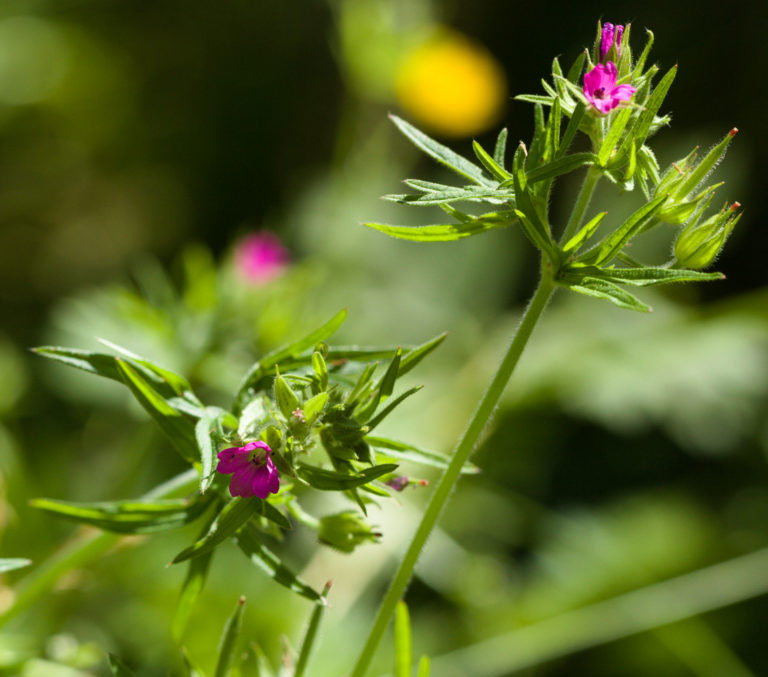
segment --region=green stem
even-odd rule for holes
[[[560,244],[565,244],[576,233],[577,229],[582,222],[596,186],[601,176],[600,171],[591,166],[587,172],[561,239]]]
[[[418,558],[448,498],[460,475],[461,469],[468,460],[499,401],[537,321],[555,289],[549,267],[544,267],[542,279],[529,305],[526,310],[496,374],[489,385],[453,455],[449,465],[433,493],[414,536],[382,602],[372,628],[350,677],[364,677],[371,661],[399,601],[402,597],[409,582]]]

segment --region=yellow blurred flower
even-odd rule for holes
[[[463,35],[451,30],[443,29],[406,56],[399,68],[396,80],[396,94],[401,107],[419,123],[440,134],[457,137],[468,136],[484,131],[494,123],[501,114],[507,94],[506,82],[501,67],[487,49]]]

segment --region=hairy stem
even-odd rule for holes
[[[462,468],[469,458],[501,397],[536,323],[555,289],[549,268],[545,266],[541,280],[523,316],[497,372],[490,383],[454,452],[450,463],[430,499],[417,530],[381,604],[369,635],[352,673],[352,677],[364,677],[372,659],[399,601],[402,597],[409,582],[418,558],[448,499],[459,477]]]
[[[576,200],[560,241],[561,245],[565,244],[577,231],[583,220],[596,186],[601,176],[600,171],[593,167],[589,167]]]

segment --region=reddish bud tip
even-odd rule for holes
[[[419,485],[422,486],[426,486],[430,483],[426,480],[419,480]]]
[[[741,207],[741,205],[740,203],[736,201],[731,205],[730,209],[734,211],[739,208]]]
[[[731,129],[728,135],[731,137],[735,136],[738,132],[739,131],[738,128],[735,127]]]
[[[246,601],[246,597],[245,596],[241,596],[239,599],[239,605],[242,606],[244,605]]]

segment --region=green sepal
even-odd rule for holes
[[[211,502],[208,497],[197,497],[191,501],[186,499],[142,500],[103,502],[70,502],[44,498],[30,499],[31,506],[62,517],[94,526],[106,531],[125,534],[147,534],[179,528],[197,519],[207,508]]]
[[[477,141],[473,141],[473,149],[476,155],[482,164],[497,181],[504,181],[512,176],[509,173],[495,161],[491,155],[487,153]]]
[[[481,168],[428,136],[396,115],[390,115],[389,117],[405,136],[417,147],[438,162],[461,175],[481,185],[491,185],[489,181],[484,175]]]
[[[450,457],[437,452],[387,438],[367,435],[364,439],[369,444],[378,450],[382,450],[383,455],[399,460],[406,461],[437,468],[443,469],[447,468],[450,462]],[[461,474],[476,474],[480,472],[479,468],[470,461],[462,465]]]
[[[307,425],[311,425],[323,412],[329,398],[329,394],[326,392],[322,392],[305,401],[303,408],[303,414]]]
[[[586,277],[581,279],[579,284],[566,285],[570,290],[583,294],[597,298],[608,300],[618,306],[624,308],[644,312],[650,312],[651,308],[644,304],[631,294],[620,287],[610,282],[599,279]]]
[[[363,423],[373,416],[380,403],[392,394],[399,371],[402,352],[400,348],[398,348],[386,371],[380,379],[378,384],[365,402],[361,402],[355,409],[352,414],[352,418]]]
[[[235,497],[225,505],[213,521],[207,533],[190,546],[182,551],[172,560],[172,564],[176,564],[194,557],[198,557],[209,552],[233,535],[250,519],[256,514],[260,514],[262,509],[259,501],[251,498]]]
[[[736,133],[735,128],[725,136],[723,140],[711,149],[707,154],[685,178],[682,183],[677,186],[673,193],[673,197],[677,199],[682,199],[691,193],[697,186],[721,160],[734,137]]]
[[[245,601],[245,597],[240,597],[233,613],[226,623],[219,642],[218,650],[218,654],[214,677],[231,677],[231,670],[235,660],[237,640],[239,636],[242,624],[242,618]]]
[[[326,362],[321,353],[316,351],[313,351],[311,359],[313,371],[318,381],[320,391],[325,391],[328,387],[328,370]]]
[[[267,354],[251,366],[242,381],[236,394],[234,412],[239,415],[245,405],[249,390],[253,388],[262,389],[267,387],[266,378],[270,379],[276,365],[283,366],[284,370],[292,368],[293,364],[302,353],[313,348],[316,344],[330,337],[343,323],[346,317],[347,311],[343,309],[333,316],[330,320],[320,327],[297,341]],[[307,365],[307,360],[311,360],[311,355],[307,355],[301,363]],[[290,362],[290,366],[283,365],[284,360]]]
[[[185,417],[175,408],[170,405],[163,396],[148,383],[137,370],[126,361],[121,358],[116,358],[116,365],[124,383],[131,391],[136,399],[153,419],[157,422],[160,428],[172,444],[186,461],[193,463],[199,459],[199,451],[195,434],[195,427],[191,420]]]
[[[304,582],[282,563],[279,557],[262,544],[258,532],[253,525],[247,525],[236,535],[235,540],[238,546],[253,564],[272,578],[277,583],[314,602],[325,603],[322,595]]]
[[[297,469],[298,476],[304,480],[315,489],[330,491],[340,491],[352,489],[362,486],[384,475],[392,472],[397,468],[397,464],[382,464],[359,471],[355,476],[307,465],[300,465]]]
[[[274,386],[275,400],[283,416],[289,421],[293,420],[293,415],[296,410],[300,408],[300,400],[284,378],[278,373],[276,377]]]

